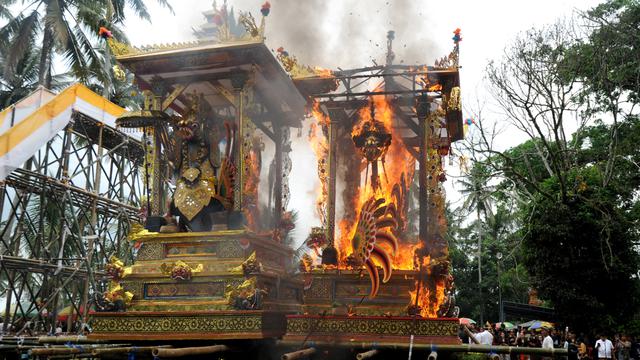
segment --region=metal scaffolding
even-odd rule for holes
[[[26,161],[22,167],[13,171],[0,185],[0,295],[2,332],[22,336],[49,333],[60,327],[70,333],[83,333],[87,317],[89,294],[103,291],[104,275],[100,270],[112,254],[124,259],[132,259],[131,245],[125,242],[132,221],[139,221],[143,176],[140,170],[144,159],[143,147],[140,141],[78,111],[73,111],[69,123]],[[63,308],[66,313],[66,320],[62,321],[58,313]]]

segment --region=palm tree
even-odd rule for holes
[[[54,51],[60,52],[75,77],[84,82],[91,77],[107,77],[109,69],[104,66],[105,62],[93,45],[99,26],[107,26],[118,35],[120,41],[127,41],[118,27],[125,19],[125,8],[129,5],[140,18],[151,20],[143,0],[35,0],[0,29],[0,47],[5,48],[7,53],[4,77],[10,77],[12,71],[37,39],[41,38],[41,48],[38,66],[38,84],[50,88],[52,80],[51,70]],[[0,10],[0,16],[7,6],[14,4],[18,0],[3,0],[3,6]],[[166,0],[156,0],[162,5],[171,9]]]
[[[0,77],[0,109],[3,109],[23,98],[35,90],[38,85],[38,65],[40,49],[35,47],[31,47],[25,51],[24,57],[18,61],[14,69],[10,70],[11,77]],[[52,77],[51,90],[57,90],[68,85],[69,81],[67,74],[60,74]],[[0,71],[5,72],[6,62],[6,55],[4,50],[0,48]]]
[[[495,191],[495,187],[487,184],[491,177],[488,169],[480,163],[475,163],[466,178],[458,181],[463,187],[460,191],[465,200],[461,208],[469,213],[476,211],[476,222],[478,241],[478,280],[479,292],[481,303],[480,323],[484,323],[484,305],[482,302],[482,292],[481,288],[482,274],[482,264],[481,260],[482,252],[482,239],[483,237],[482,230],[481,213],[486,218],[492,217],[492,201]]]

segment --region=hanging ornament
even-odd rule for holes
[[[457,46],[461,40],[462,41],[461,33],[461,29],[460,28],[456,28],[453,33],[454,33],[454,37],[453,35],[452,39]]]
[[[270,12],[270,9],[271,5],[269,1],[267,1],[261,6],[261,10],[260,10],[263,16],[268,16]]]
[[[122,68],[118,65],[117,64],[112,67],[114,77],[117,81],[122,82],[126,80],[126,74]]]
[[[105,27],[100,27],[99,30],[99,36],[104,39],[109,39],[113,37],[112,32]]]
[[[384,157],[391,143],[392,137],[387,131],[382,123],[375,120],[375,108],[372,101],[370,109],[370,120],[365,122],[358,132],[353,134],[352,139],[356,147],[372,168],[371,177],[371,185],[374,190],[378,188],[380,184],[379,179],[378,164],[378,160],[382,159],[384,166]]]

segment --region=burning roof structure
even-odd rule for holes
[[[448,246],[444,237],[446,229],[442,183],[446,180],[445,157],[450,154],[451,143],[461,139],[463,135],[458,66],[458,51],[460,32],[456,29],[453,50],[449,56],[438,60],[434,66],[408,66],[394,64],[393,44],[394,32],[388,32],[386,65],[335,71],[301,71],[294,58],[286,54],[283,64],[290,70],[296,85],[307,98],[316,123],[312,125],[309,139],[317,157],[320,183],[317,206],[326,238],[324,242],[314,241],[312,247],[324,247],[320,266],[308,268],[309,283],[326,281],[326,269],[334,268],[341,272],[366,270],[369,282],[341,284],[345,276],[331,279],[333,286],[352,289],[350,296],[340,297],[338,289],[331,299],[341,301],[352,312],[406,314],[418,313],[425,317],[455,316],[455,304],[453,298],[453,280],[449,274]],[[397,294],[406,291],[406,300]],[[316,229],[313,238],[319,238]]]

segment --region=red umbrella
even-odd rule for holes
[[[469,318],[459,318],[459,321],[461,325],[467,325],[476,324],[476,321],[473,320]]]

